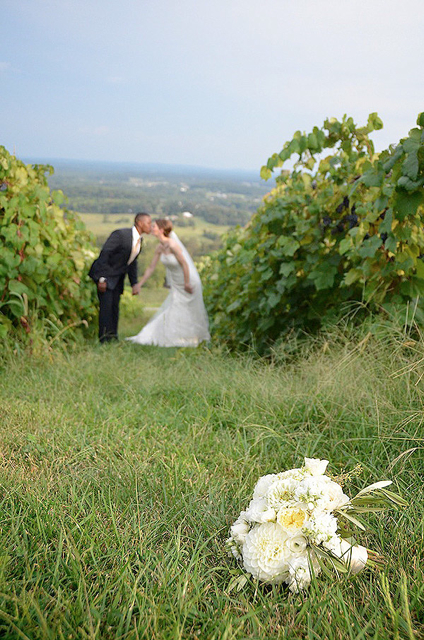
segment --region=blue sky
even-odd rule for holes
[[[341,117],[346,112],[362,125],[370,112],[377,111],[385,124],[384,130],[373,135],[378,150],[406,135],[424,106],[424,13],[421,0],[160,0],[1,0],[0,81],[0,143],[19,157],[145,162],[256,170],[298,130],[307,131],[330,116]]]

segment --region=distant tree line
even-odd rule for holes
[[[90,213],[117,214],[128,213],[145,210],[156,216],[168,216],[188,211],[213,224],[237,226],[246,224],[261,203],[264,196],[269,189],[259,183],[254,184],[226,181],[209,183],[205,181],[200,184],[181,186],[181,182],[156,181],[148,185],[135,186],[128,181],[103,181],[99,176],[93,177],[64,172],[50,177],[49,182],[52,188],[63,190],[67,197],[67,208],[76,211]]]

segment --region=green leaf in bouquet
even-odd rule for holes
[[[378,505],[372,506],[371,505],[362,507],[360,506],[354,508],[353,511],[355,514],[372,513],[376,513],[381,512],[387,510],[387,503],[386,503]]]
[[[409,504],[399,495],[393,492],[389,491],[385,489],[380,489],[377,494],[381,494],[386,497],[389,501],[394,503],[399,506],[405,507]]]
[[[350,527],[350,525],[348,525],[344,522],[339,520],[338,523],[338,527],[337,532],[342,538],[346,538],[353,537],[353,532]]]
[[[338,572],[343,573],[348,573],[349,570],[345,563],[336,556],[330,551],[320,546],[313,546],[314,549],[319,562],[320,557],[324,561],[323,564],[327,561],[331,566],[334,569]],[[325,574],[330,576],[328,577],[334,577],[330,572]],[[320,565],[322,569],[322,565],[320,564]]]
[[[334,512],[338,515],[340,515],[348,520],[364,531],[367,529],[361,521],[350,514],[349,514],[344,510],[338,510]]]
[[[372,484],[366,487],[360,491],[358,493],[355,497],[356,498],[362,495],[370,492],[376,489],[379,489],[388,486],[392,484],[392,481],[386,480],[382,481],[380,481]]]
[[[317,561],[323,574],[327,576],[330,580],[333,580],[334,576],[326,564],[324,557],[317,553],[316,554]]]
[[[355,508],[359,507],[374,506],[379,504],[383,504],[386,502],[382,498],[377,496],[373,493],[367,494],[362,496],[351,499],[350,505]]]
[[[353,499],[350,504],[352,508],[353,513],[359,513],[374,512],[384,510],[388,508],[388,502],[386,498],[380,495],[372,494],[368,494],[368,495]]]

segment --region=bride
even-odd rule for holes
[[[138,284],[141,288],[152,274],[159,260],[166,266],[166,280],[170,288],[170,293],[158,311],[138,334],[126,339],[138,344],[171,347],[198,346],[201,342],[210,340],[207,315],[203,300],[200,277],[194,264],[186,249],[172,229],[171,221],[164,219],[158,219],[152,226],[152,234],[158,238],[159,242],[152,261]]]

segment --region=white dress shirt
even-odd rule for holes
[[[135,226],[133,226],[132,229],[132,248],[130,256],[127,265],[131,264],[135,258],[136,258],[140,251],[141,243],[141,239],[142,237],[137,230]]]

